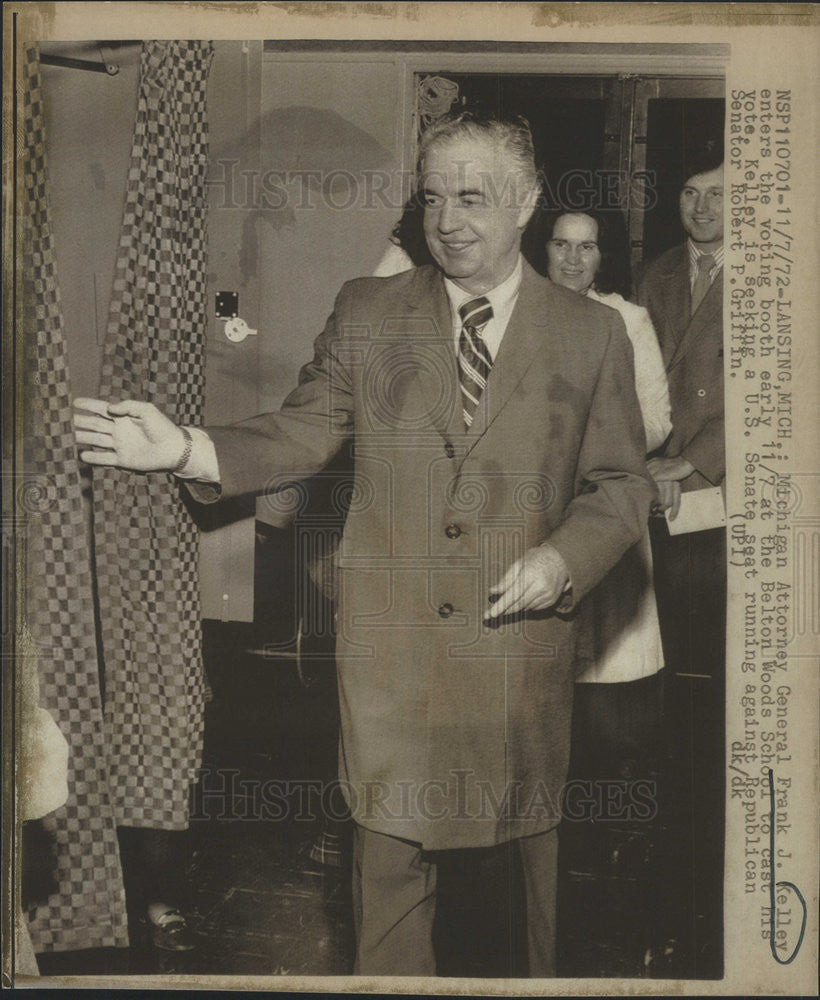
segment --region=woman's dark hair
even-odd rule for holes
[[[525,256],[536,271],[546,277],[548,273],[547,244],[559,219],[567,215],[584,215],[594,220],[597,227],[597,243],[602,258],[594,282],[595,290],[603,294],[617,292],[627,299],[631,293],[631,273],[627,233],[622,213],[618,209],[602,210],[597,209],[579,210],[554,210],[540,209],[532,219],[524,235],[522,247]]]
[[[391,234],[391,241],[405,251],[415,267],[435,263],[429,250],[423,230],[423,213],[424,209],[419,195],[414,193],[405,204],[400,218],[394,227]]]

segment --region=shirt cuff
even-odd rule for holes
[[[193,442],[190,457],[183,469],[175,473],[176,477],[183,480],[192,480],[208,483],[220,483],[220,476],[215,447],[209,435],[203,429],[196,427],[187,427]]]
[[[555,606],[555,610],[560,613],[565,613],[570,611],[574,604],[574,597],[572,591],[572,581],[570,578],[563,588],[561,596]]]

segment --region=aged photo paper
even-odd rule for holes
[[[306,992],[524,996],[815,995],[818,958],[818,660],[820,656],[819,276],[817,143],[820,31],[817,8],[811,4],[633,3],[10,3],[3,8],[3,592],[3,985],[21,987],[192,988]],[[25,444],[32,433],[23,296],[26,261],[39,260],[47,310],[61,294],[66,321],[86,324],[70,356],[72,396],[96,397],[117,246],[142,42],[158,39],[213,43],[208,94],[211,143],[208,207],[220,210],[199,280],[208,286],[205,423],[229,423],[278,407],[293,384],[343,282],[387,268],[388,240],[411,190],[421,117],[471,87],[499,92],[511,82],[549,75],[584,131],[582,100],[604,77],[619,95],[588,128],[604,135],[613,191],[637,200],[628,222],[633,273],[668,246],[647,220],[654,189],[651,101],[676,107],[693,97],[722,110],[724,165],[723,350],[726,471],[725,487],[690,493],[673,533],[726,529],[725,767],[688,776],[694,788],[717,780],[724,785],[722,906],[716,962],[705,977],[667,978],[652,970],[648,950],[644,973],[554,979],[293,975],[289,967],[211,976],[179,969],[136,975],[119,965],[93,973],[32,975],[21,925],[30,918],[42,952],[98,947],[114,954],[129,944],[124,917],[95,938],[58,939],[71,917],[46,925],[21,909],[21,840],[26,816],[46,817],[63,807],[65,754],[94,756],[92,730],[63,732],[37,713],[26,665],[39,663],[42,706],[46,652],[32,645],[26,618],[29,601],[58,600],[67,585],[73,625],[89,611],[54,567],[71,565],[59,523],[45,537],[38,594],[24,543],[32,521],[49,513],[49,478],[31,478]],[[291,515],[287,491],[262,498],[201,538],[199,596],[202,619],[252,624],[255,610],[254,553]],[[24,256],[24,215],[35,192],[23,156],[32,111],[25,67],[36,42],[42,67],[46,147],[65,151],[48,163],[55,186],[51,208],[75,233],[53,295],[49,250]],[[76,890],[125,914],[114,891],[119,863],[95,854],[96,827]],[[111,151],[104,165],[85,162],[82,115],[111,115]],[[27,758],[47,745],[56,751],[51,795],[38,800],[23,778]],[[712,735],[694,707],[688,727],[694,762]],[[127,811],[145,781],[124,771],[116,808]],[[91,618],[81,637],[92,657],[112,623]],[[265,128],[289,138],[290,159],[266,147]],[[69,689],[59,694],[69,715],[84,708]],[[280,660],[290,664],[287,637],[270,639]],[[418,104],[422,80],[436,80],[427,105]],[[39,719],[37,749],[20,719]],[[279,274],[260,274],[259,260],[282,261]],[[49,413],[71,440],[68,411]],[[108,803],[94,778],[81,794]],[[84,256],[94,281],[74,282]],[[110,216],[83,216],[108,198]],[[172,767],[161,775],[166,789],[179,779]],[[183,829],[188,817],[173,815],[166,828]],[[202,720],[172,718],[177,731]],[[688,884],[666,888],[684,899]],[[196,577],[173,580],[182,591]],[[566,146],[554,157],[571,164]],[[310,134],[311,148],[293,139]],[[83,667],[78,650],[70,670]],[[720,871],[712,884],[720,900]]]

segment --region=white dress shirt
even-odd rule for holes
[[[722,244],[713,251],[708,251],[700,250],[690,238],[687,241],[689,265],[690,291],[694,289],[695,282],[697,277],[698,267],[698,260],[701,256],[710,255],[714,258],[714,263],[709,272],[709,277],[710,285],[713,283],[715,278],[723,266],[724,260],[724,245]]]
[[[444,283],[451,309],[455,350],[457,354],[462,325],[458,309],[466,303],[478,297],[485,297],[492,306],[493,316],[480,333],[493,361],[496,356],[518,297],[523,272],[522,257],[519,255],[515,268],[509,277],[496,287],[479,295],[467,292],[450,279],[445,277]]]

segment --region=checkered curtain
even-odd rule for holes
[[[95,469],[93,483],[95,550],[104,672],[104,707],[112,802],[118,825],[183,830],[188,824],[189,792],[201,762],[206,684],[202,667],[197,531],[177,482],[167,473],[136,474],[117,469]],[[206,302],[206,193],[208,150],[205,94],[213,46],[208,42],[154,41],[143,43],[139,99],[115,281],[107,326],[100,396],[112,400],[130,398],[153,402],[176,423],[201,423]]]
[[[38,50],[33,45],[24,53],[24,124],[23,195],[18,217],[23,220],[23,331],[27,362],[24,415],[26,420],[24,447],[27,473],[20,498],[27,515],[21,534],[27,550],[26,623],[39,674],[41,705],[51,713],[69,743],[67,803],[41,821],[49,832],[53,849],[53,885],[35,896],[37,905],[30,915],[31,936],[36,951],[67,950],[128,945],[125,902],[114,816],[108,792],[110,786],[100,692],[87,521],[71,419],[71,393],[50,215]]]

